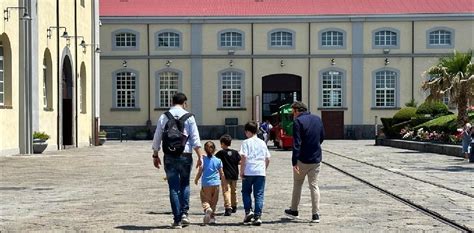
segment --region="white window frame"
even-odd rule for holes
[[[324,108],[343,107],[343,100],[344,76],[343,72],[336,70],[330,70],[322,73],[321,76],[322,81],[321,89],[322,87],[321,96],[321,102],[322,100],[321,107]]]
[[[437,49],[450,48],[454,48],[454,42],[455,36],[454,29],[453,29],[446,27],[436,27],[428,30],[427,29],[426,36],[426,45],[428,49]],[[442,37],[444,37],[445,42],[443,44],[442,41]],[[446,37],[449,37],[447,40]],[[448,40],[449,39],[449,41],[445,41]]]
[[[245,77],[243,71],[235,69],[227,69],[219,73],[219,106],[222,108],[241,108],[246,105],[244,105],[244,81]]]
[[[373,96],[373,106],[376,108],[397,108],[399,101],[399,72],[391,69],[385,69],[381,70],[374,71],[373,78]]]
[[[372,32],[372,48],[377,49],[390,48],[395,49],[399,49],[400,47],[400,31],[394,28],[379,28],[373,31]]]
[[[172,99],[173,95],[177,93],[179,91],[180,79],[180,73],[170,70],[166,70],[158,73],[157,83],[158,89],[158,94],[157,92],[158,97],[157,106],[159,108],[168,108],[172,106]]]
[[[244,37],[243,33],[236,31],[227,31],[219,33],[219,47],[222,48],[238,48],[243,47],[244,41]]]
[[[295,47],[295,32],[291,30],[287,29],[275,29],[269,32],[268,33],[268,48],[271,49],[294,49]]]
[[[179,33],[172,31],[165,31],[157,33],[156,41],[157,39],[157,47],[160,48],[180,48],[181,46],[181,36]]]
[[[138,50],[139,46],[140,38],[139,33],[135,31],[127,29],[120,29],[113,32],[112,33],[112,49],[115,50]],[[123,45],[117,43],[122,43],[121,39],[123,36]]]
[[[134,71],[128,70],[123,70],[115,73],[114,86],[114,93],[115,97],[114,100],[114,104],[116,108],[138,108],[138,75]],[[123,86],[124,84],[126,88],[122,88],[122,84],[119,85],[119,81],[123,82]],[[119,102],[123,99],[123,103]]]
[[[321,47],[344,47],[344,32],[333,30],[326,30],[321,33]],[[339,43],[340,41],[340,45]]]

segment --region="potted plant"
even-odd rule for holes
[[[106,142],[107,138],[107,132],[105,130],[101,130],[103,131],[100,131],[98,135],[99,137],[99,145],[103,145]]]
[[[42,153],[47,147],[48,145],[47,141],[50,137],[49,135],[44,132],[39,132],[35,131],[33,134],[33,152],[36,154]]]

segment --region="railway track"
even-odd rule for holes
[[[357,176],[337,166],[327,162],[323,161],[322,163],[358,181],[367,185],[372,188],[377,190],[382,193],[393,198],[398,201],[408,206],[445,224],[450,226],[455,229],[464,232],[472,232],[472,229],[451,219],[424,206],[416,203],[395,193],[381,187],[367,180]],[[388,172],[402,176],[416,181],[435,186],[442,189],[472,198],[474,198],[474,195],[463,191],[451,188],[429,181],[417,178],[404,173],[390,170],[384,167],[359,160],[337,153],[327,150],[322,150],[328,153],[366,165],[372,167]]]

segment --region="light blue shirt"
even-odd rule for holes
[[[201,181],[202,187],[214,186],[222,184],[221,183],[220,177],[219,170],[223,167],[222,162],[218,157],[212,156],[210,159],[207,155],[203,157],[202,176]]]
[[[200,137],[197,126],[194,116],[192,116],[186,120],[184,124],[184,128],[183,133],[188,136],[188,140],[187,140],[185,148],[184,153],[192,153],[193,148],[201,147]],[[166,124],[168,120],[165,114],[162,114],[157,121],[157,125],[154,136],[152,148],[154,151],[158,151],[161,149],[162,133]],[[185,110],[180,106],[172,106],[169,110],[172,115],[177,119],[178,119],[185,114],[189,112]]]

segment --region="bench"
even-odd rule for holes
[[[122,132],[122,129],[114,128],[110,128],[108,129],[104,129],[107,133],[107,139],[111,139],[120,140],[120,142],[122,142],[124,138],[127,142],[128,140],[128,134]]]

